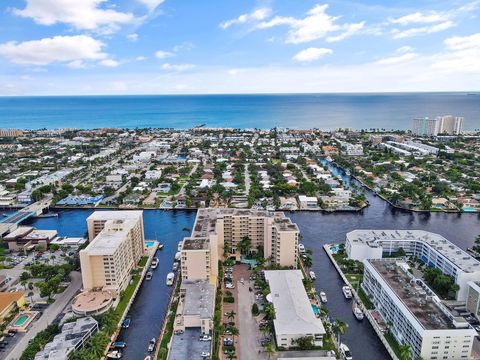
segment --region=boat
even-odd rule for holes
[[[164,244],[160,243],[159,244],[158,249],[161,250],[164,248]]]
[[[153,276],[153,273],[150,271],[148,271],[146,275],[146,280],[151,280]]]
[[[131,321],[131,319],[130,318],[126,318],[123,322],[122,324],[122,328],[127,329],[125,328],[129,328]]]
[[[156,340],[155,338],[152,338],[149,343],[148,348],[148,352],[153,352],[155,348]]]
[[[348,176],[352,175],[350,174],[352,173],[348,170],[346,170],[345,174]]]
[[[299,252],[301,253],[305,253],[305,248],[303,244],[299,244],[298,247]]]
[[[183,242],[183,241],[181,241],[178,243],[177,250],[178,251],[180,252],[182,250]]]
[[[352,297],[352,293],[350,287],[347,285],[346,285],[342,287],[342,290],[344,295],[346,299],[351,299]]]
[[[167,277],[166,283],[168,286],[172,286],[174,281],[175,276],[176,275],[172,272],[168,274]]]
[[[144,360],[152,360],[151,356],[149,355],[147,356],[146,356]]]
[[[327,156],[325,160],[328,162],[333,162],[333,159],[329,156]]]
[[[122,358],[122,354],[121,351],[115,350],[113,351],[112,351],[107,354],[107,358],[110,359],[118,359]]]
[[[177,252],[175,255],[175,261],[180,261],[181,257],[181,252]]]
[[[326,293],[323,291],[321,291],[320,294],[320,299],[322,303],[327,303],[328,300],[327,299]]]
[[[173,265],[172,271],[173,269],[173,271],[177,271],[178,269],[179,263],[178,262],[174,262]]]
[[[311,272],[310,270],[309,275],[311,279],[311,280],[315,280],[316,278],[316,276],[314,272],[312,270]]]
[[[364,315],[362,311],[359,306],[354,306],[353,309],[353,313],[357,320],[362,321],[364,317]]]
[[[343,343],[341,343],[340,346],[340,350],[344,359],[347,360],[353,360],[352,354],[351,353],[348,347],[348,346]]]
[[[151,263],[151,267],[152,269],[156,269],[157,268],[159,263],[159,259],[156,257],[154,257]]]

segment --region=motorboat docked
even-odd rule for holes
[[[173,265],[173,269],[172,267],[173,271],[177,271],[178,269],[179,263],[178,262],[174,262]]]
[[[357,305],[353,307],[353,313],[356,318],[358,321],[362,321],[364,317],[364,315],[362,311],[359,306],[357,306]]]
[[[161,250],[164,248],[164,244],[163,243],[159,243],[158,249]]]
[[[327,303],[328,299],[327,301],[327,296],[325,292],[323,291],[321,291],[320,294],[320,299],[322,303]]]
[[[130,318],[126,318],[122,323],[122,328],[126,329],[129,328],[131,321],[131,319]]]
[[[341,343],[340,346],[340,350],[342,355],[345,360],[353,360],[352,354],[351,353],[348,347],[348,346],[343,343]]]
[[[151,356],[149,355],[147,356],[146,356],[144,360],[152,360]]]
[[[311,272],[310,270],[309,275],[311,279],[311,280],[315,280],[316,278],[316,276],[314,272],[312,270]]]
[[[333,159],[329,156],[327,156],[326,159],[327,162],[333,162]]]
[[[305,248],[303,244],[299,244],[298,247],[298,249],[301,254],[305,253]]]
[[[153,273],[150,271],[148,271],[146,275],[146,280],[151,280],[153,276]]]
[[[177,249],[178,253],[179,252],[182,250],[183,242],[184,241],[180,241],[178,244]]]
[[[107,358],[110,359],[120,359],[122,358],[122,354],[121,351],[117,350],[113,350],[115,351],[112,351],[107,354]]]
[[[167,275],[166,283],[168,286],[172,286],[174,281],[175,276],[176,275],[172,272]]]
[[[151,264],[151,268],[154,269],[156,269],[157,268],[159,263],[159,259],[156,257],[155,256],[152,260]]]
[[[342,291],[346,299],[351,299],[352,297],[352,293],[350,287],[347,285],[346,285],[342,287]]]
[[[149,343],[148,348],[148,352],[153,352],[155,348],[156,340],[155,338],[152,338]]]
[[[352,175],[350,174],[352,173],[348,170],[346,170],[345,174],[348,176]]]
[[[177,252],[175,255],[175,261],[180,261],[181,257],[181,252]]]

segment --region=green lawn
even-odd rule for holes
[[[365,293],[363,289],[360,286],[358,293],[359,296],[361,300],[367,309],[370,310],[374,309],[374,305]]]
[[[148,258],[147,256],[143,256],[139,262],[138,266],[142,268],[146,265]]]
[[[400,346],[399,344],[393,336],[388,332],[387,331],[384,335],[385,338],[397,356],[398,357],[400,358]]]
[[[363,275],[357,274],[345,274],[345,276],[347,279],[351,284],[354,289],[358,289],[360,284],[363,280]]]
[[[129,284],[123,293],[120,300],[118,305],[115,310],[115,311],[118,316],[122,316],[139,282],[140,278],[138,275],[134,275],[133,274],[131,283]]]

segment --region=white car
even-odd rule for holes
[[[208,335],[204,335],[200,337],[199,340],[202,341],[211,341],[212,337],[211,339],[211,336]]]
[[[208,358],[210,357],[210,353],[208,352],[202,352],[201,354],[202,358]]]
[[[228,283],[224,286],[228,289],[234,289],[235,287],[232,283]]]

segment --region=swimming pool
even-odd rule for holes
[[[146,247],[152,247],[154,245],[154,241],[146,241],[144,242]]]
[[[17,318],[15,322],[14,321],[14,326],[17,327],[21,327],[30,317],[29,315],[25,314]]]
[[[317,316],[319,314],[319,310],[317,306],[315,304],[311,304],[312,309],[315,315]]]

